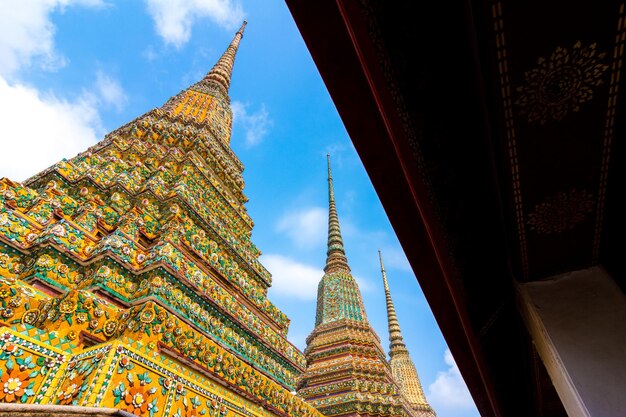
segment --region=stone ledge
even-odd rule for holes
[[[81,417],[103,417],[107,416],[126,417],[135,417],[134,415],[121,410],[110,408],[85,407],[53,405],[27,404],[18,404],[0,403],[0,417],[58,417],[62,416]]]

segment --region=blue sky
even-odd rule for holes
[[[323,274],[327,225],[326,153],[331,152],[338,209],[348,260],[361,288],[369,319],[387,350],[388,346],[384,297],[376,249],[382,250],[393,296],[403,333],[429,400],[440,417],[469,417],[478,415],[392,229],[287,8],[282,1],[180,0],[113,1],[109,0],[0,0],[0,176],[20,181],[65,157],[70,157],[101,139],[105,133],[164,103],[170,97],[204,76],[228,45],[244,17],[249,23],[236,60],[230,93],[235,117],[231,146],[243,162],[249,213],[256,223],[252,238],[263,254],[261,259],[275,279],[269,298],[293,320],[288,338],[302,350],[306,337],[313,329],[317,283]]]

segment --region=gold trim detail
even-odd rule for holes
[[[571,112],[579,112],[581,104],[593,99],[593,88],[603,84],[603,76],[609,66],[601,62],[606,58],[606,53],[597,53],[595,43],[584,47],[579,40],[571,49],[558,46],[548,59],[543,57],[538,59],[536,67],[524,73],[525,84],[516,88],[520,96],[515,103],[519,106],[521,115],[527,115],[529,123],[538,122],[544,125],[549,119],[559,121]]]

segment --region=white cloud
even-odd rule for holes
[[[0,76],[0,177],[8,177],[14,180],[21,181],[57,162],[65,157],[70,157],[96,143],[104,132],[97,107],[101,99],[96,93],[85,92],[73,101],[62,99],[52,94],[43,94],[34,88],[18,83],[10,84]],[[16,158],[17,154],[25,157]]]
[[[444,361],[450,367],[444,372],[439,372],[436,380],[429,387],[428,399],[435,410],[442,414],[443,411],[468,410],[474,409],[474,403],[451,353],[447,348],[444,354]]]
[[[324,273],[322,269],[301,263],[282,255],[274,254],[266,254],[261,256],[261,261],[271,273],[273,278],[270,290],[273,294],[293,297],[303,300],[315,300],[317,293],[317,286]]]
[[[192,26],[198,19],[207,18],[227,29],[233,29],[243,22],[244,12],[238,1],[226,0],[146,0],[148,11],[155,23],[158,35],[163,39],[165,43],[180,47],[190,39]]]
[[[388,247],[386,248],[382,248],[382,254],[385,265],[388,269],[397,269],[408,272],[413,272],[404,252],[400,249]]]
[[[96,87],[98,91],[98,94],[104,104],[114,107],[119,112],[124,108],[128,100],[124,91],[118,81],[101,71],[98,71],[96,75]]]
[[[100,70],[97,74],[93,90],[84,90],[79,96],[69,100],[49,92],[44,93],[22,81],[19,76],[26,67],[37,65],[49,70],[63,66],[66,60],[55,51],[54,39],[55,27],[50,19],[52,13],[70,6],[103,7],[106,3],[102,0],[31,0],[13,2],[9,5],[3,5],[0,14],[0,175],[20,181],[44,169],[65,157],[70,157],[94,144],[104,133],[98,107],[102,105],[111,105],[121,110],[126,101],[126,97],[118,82]],[[23,155],[23,159],[14,156]]]
[[[276,227],[277,231],[286,235],[299,247],[310,248],[316,247],[323,243],[327,234],[327,227],[328,217],[327,210],[319,207],[309,207],[288,212],[277,222]]]
[[[66,6],[79,5],[93,7],[104,6],[103,0],[29,0],[27,1],[13,1],[3,5],[0,14],[0,76],[10,78],[21,68],[31,66],[36,59],[43,67],[50,69],[57,68],[65,64],[65,59],[56,53],[54,46],[54,38],[55,27],[49,19],[52,12],[57,9],[63,10]]]
[[[252,113],[248,112],[246,105],[238,101],[234,101],[231,106],[233,113],[233,124],[237,126],[245,131],[245,145],[249,148],[259,144],[267,133],[272,124],[269,114],[263,103],[257,112]]]

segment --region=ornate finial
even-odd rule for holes
[[[346,272],[350,271],[345,254],[335,202],[333,183],[332,173],[329,154],[327,154],[328,174],[329,209],[328,245],[326,265],[324,269],[325,273],[333,272],[336,270],[342,270]]]
[[[169,99],[163,106],[161,110],[171,117],[181,117],[187,122],[197,123],[208,127],[218,140],[227,145],[229,145],[232,131],[232,111],[228,94],[235,57],[247,23],[245,20],[226,50],[214,66],[203,79]]]
[[[330,155],[328,152],[326,156],[327,156],[328,173],[328,177],[331,181],[332,179],[332,175],[330,159]]]
[[[227,49],[207,75],[196,85],[205,86],[209,84],[217,85],[220,90],[226,95],[228,94],[235,57],[241,39],[242,39],[247,22],[244,20],[242,25],[235,35],[235,36]]]
[[[391,296],[381,251],[378,249],[379,258],[380,262],[386,300],[390,346],[390,357],[399,350],[406,351],[406,346],[404,343],[393,302]]]
[[[240,33],[242,36],[243,37],[244,30],[247,24],[247,20],[244,20],[241,27],[240,28],[237,33]]]

